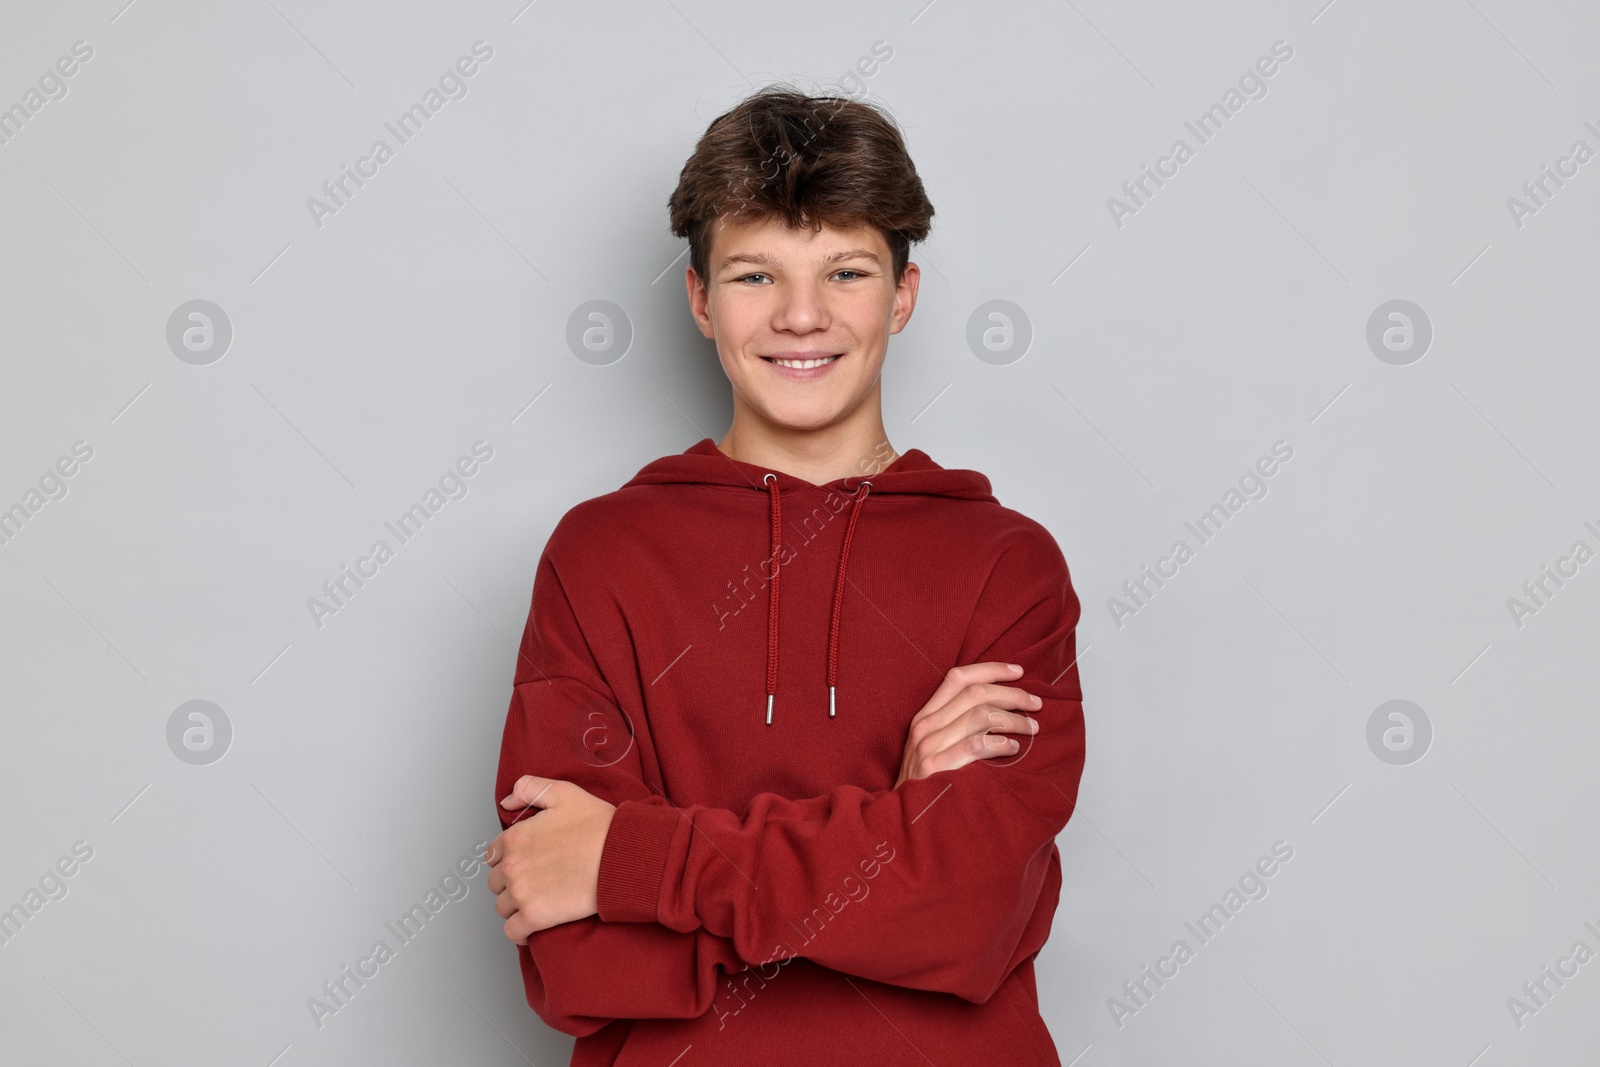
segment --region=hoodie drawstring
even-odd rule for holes
[[[771,726],[778,676],[779,617],[782,534],[781,500],[776,475],[769,472],[762,480],[769,493],[769,506],[771,519],[770,554],[766,724]],[[852,496],[851,510],[842,545],[832,607],[829,636],[827,681],[829,693],[829,718],[835,717],[839,637],[843,597],[849,556],[862,504],[872,489],[871,481],[863,481]]]
[[[833,718],[835,714],[835,690],[837,678],[837,662],[841,611],[848,559],[861,506],[872,487],[871,481],[864,481],[858,487],[851,505],[851,513],[846,530],[842,547],[835,590],[830,628],[828,669],[829,707],[829,717]]]
[[[778,635],[781,528],[781,505],[776,475],[769,472],[762,480],[768,489],[771,521],[770,550],[770,577],[768,635],[766,724],[771,725],[778,674]]]

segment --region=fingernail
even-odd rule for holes
[[[1042,707],[1042,699],[1036,695],[1031,695],[1032,703],[1035,708]]]
[[[1019,742],[1014,739],[1009,739],[1009,747],[1014,751],[1020,748]]]
[[[1040,731],[1040,726],[1037,720],[1029,719],[1030,725],[1030,734],[1036,734]]]
[[[1020,672],[1024,669],[1020,665],[1013,663],[1008,665],[1009,669],[1014,672]]]

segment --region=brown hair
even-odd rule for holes
[[[699,277],[706,280],[713,228],[719,217],[742,223],[775,216],[791,227],[874,226],[883,234],[892,252],[894,280],[900,281],[909,258],[910,244],[926,239],[934,213],[894,120],[877,106],[840,96],[808,96],[783,84],[766,86],[711,122],[681,171],[678,183],[668,202],[671,231],[690,242],[691,264]]]

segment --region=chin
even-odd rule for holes
[[[764,412],[767,419],[774,424],[792,431],[810,431],[822,429],[838,421],[846,413],[842,405],[813,406],[781,406],[767,407]]]

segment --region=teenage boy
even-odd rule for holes
[[[540,561],[519,655],[496,783],[504,832],[489,846],[489,886],[518,954],[529,1003],[548,1025],[577,1037],[572,1064],[1060,1064],[1039,1012],[1032,960],[1047,939],[1062,880],[1055,839],[1073,811],[1085,751],[1074,633],[1080,610],[1061,551],[1043,526],[998,504],[980,473],[942,468],[920,450],[895,453],[882,425],[879,377],[890,337],[910,320],[920,279],[908,247],[926,237],[933,212],[895,124],[870,105],[767,88],[715,120],[698,143],[669,202],[672,231],[689,240],[688,305],[733,386],[734,418],[725,437],[652,462],[619,490],[573,507],[553,531]]]

